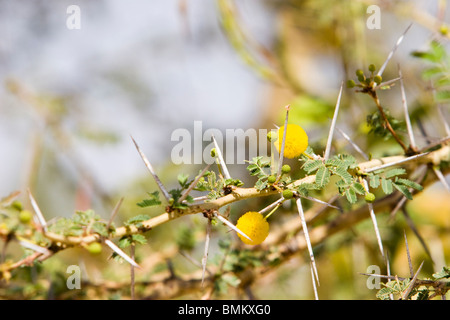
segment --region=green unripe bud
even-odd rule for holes
[[[11,207],[19,211],[22,211],[23,209],[22,203],[20,201],[16,200],[12,202]]]
[[[347,86],[348,88],[352,88],[356,86],[356,84],[354,80],[351,79],[347,81]]]
[[[359,69],[357,70],[356,71],[356,75],[358,78],[364,76],[364,74],[363,70]]]
[[[21,223],[28,224],[32,220],[33,214],[28,210],[22,210],[19,214],[19,220]]]
[[[214,157],[212,158],[216,157],[216,149],[214,148],[212,148],[210,152],[211,157]]]
[[[270,175],[268,178],[268,183],[272,184],[275,183],[276,179],[276,176],[274,175]]]
[[[97,242],[93,242],[87,246],[87,251],[88,249],[89,253],[96,255],[100,254],[102,251],[102,246],[101,244]]]
[[[293,192],[292,190],[287,189],[285,190],[284,190],[282,194],[285,199],[289,199],[293,198],[294,193]]]
[[[274,142],[278,140],[278,136],[277,132],[273,131],[269,131],[271,132],[268,132],[267,136],[267,140],[270,142]]]
[[[374,64],[370,64],[368,68],[370,72],[374,72],[376,69],[375,65]]]
[[[382,77],[380,75],[376,75],[374,78],[375,84],[376,82],[378,86],[382,81]]]
[[[291,167],[290,166],[286,164],[287,165],[283,165],[281,169],[281,171],[283,174],[287,174],[288,173],[291,171]]]
[[[369,203],[373,203],[374,202],[376,197],[374,197],[376,196],[372,193],[369,192],[365,194],[365,201]]]
[[[358,81],[362,83],[365,82],[365,78],[366,79],[364,75],[360,75],[362,76],[358,76]]]

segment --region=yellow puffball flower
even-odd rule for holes
[[[261,244],[265,240],[268,235],[269,231],[269,225],[263,215],[257,212],[250,211],[241,216],[238,220],[236,227],[253,240],[253,242],[238,233],[239,238],[246,244],[255,245]]]
[[[287,129],[285,141],[284,153],[284,157],[291,159],[300,156],[306,149],[308,145],[308,137],[306,133],[303,128],[298,125],[294,124],[288,124]],[[279,139],[275,142],[275,146],[278,152],[282,151],[281,150],[282,144],[282,139],[284,131],[284,126],[281,126],[278,131]]]

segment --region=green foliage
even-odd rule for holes
[[[423,190],[423,187],[417,183],[408,179],[398,177],[406,174],[406,170],[402,168],[395,168],[386,171],[382,170],[378,170],[372,173],[368,174],[370,188],[377,189],[380,185],[383,192],[387,195],[391,194],[394,190],[394,188],[403,194],[407,199],[412,200],[412,195],[409,189],[410,188],[420,191]]]
[[[253,158],[252,161],[249,161],[250,164],[247,166],[247,170],[248,170],[251,176],[256,176],[258,179],[256,183],[255,184],[255,188],[259,190],[261,190],[265,189],[268,185],[268,177],[271,175],[270,170],[271,163],[270,160],[264,157],[260,156]],[[268,173],[263,169],[269,169]]]
[[[383,138],[385,140],[392,138],[392,133],[388,130],[384,120],[380,114],[378,110],[367,116],[366,120],[368,125],[370,129],[369,133],[373,133],[375,136]],[[390,115],[389,109],[382,108],[393,130],[397,132],[405,129],[405,125],[404,121],[399,120]]]
[[[395,296],[393,297],[397,299],[401,297],[402,297],[403,292],[407,289],[410,283],[410,279],[406,279],[401,281],[399,280],[392,280],[384,284],[384,288],[380,289],[376,295],[376,297],[382,300],[389,300],[391,294]],[[412,290],[409,296],[410,297],[418,292],[416,290]]]
[[[320,159],[304,157],[302,158],[305,162],[302,167],[308,174],[313,174],[315,171],[315,189],[322,189],[329,183],[331,176],[335,176],[339,178],[336,182],[340,194],[345,195],[347,199],[350,203],[355,203],[357,200],[357,194],[364,195],[365,193],[364,188],[349,171],[353,171],[357,166],[356,160],[353,156],[345,154],[335,155],[333,158],[324,161]],[[299,193],[304,195],[309,190],[314,189],[310,186],[302,185],[303,189],[298,189]]]
[[[140,214],[142,215],[137,215],[127,220],[124,224],[126,226],[134,225],[135,226],[139,228],[143,226],[142,223],[142,222],[147,220],[151,217],[145,214]]]
[[[65,236],[81,236],[96,233],[102,236],[107,236],[108,232],[105,221],[101,221],[101,217],[96,214],[93,210],[87,210],[85,211],[76,211],[72,218],[60,218],[53,224],[49,228],[50,231],[61,234]]]
[[[123,249],[128,247],[133,244],[134,245],[141,244],[145,244],[147,243],[147,239],[143,235],[139,234],[132,234],[134,235],[125,236],[121,238],[120,238],[118,243],[119,247]]]
[[[151,197],[149,199],[145,199],[138,203],[137,204],[138,206],[143,208],[151,206],[156,206],[161,204],[161,202],[159,199],[159,191],[154,191],[156,192],[150,193],[147,194]]]
[[[446,279],[450,279],[450,267],[446,267],[444,266],[441,271],[437,272],[432,275],[434,279],[439,280]]]
[[[187,226],[183,226],[177,231],[176,238],[176,243],[180,250],[184,250],[189,251],[193,250],[196,244],[195,235],[193,228]]]
[[[450,59],[443,45],[436,41],[431,41],[429,51],[413,51],[412,56],[420,59],[430,65],[422,72],[422,76],[425,81],[432,81],[433,87],[436,91],[435,98],[437,102],[446,102],[450,101]]]

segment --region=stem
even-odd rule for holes
[[[374,91],[370,91],[370,95],[373,99],[377,107],[379,112],[383,119],[386,127],[390,132],[399,145],[402,147],[406,154],[409,150],[408,148],[404,143],[398,136],[395,131],[392,127],[381,105],[376,92]]]

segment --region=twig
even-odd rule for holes
[[[334,133],[336,123],[338,114],[339,112],[340,105],[343,89],[343,81],[342,81],[335,109],[332,121],[329,132],[325,151],[324,155],[324,159],[325,161],[329,159],[331,149],[331,145]]]
[[[405,153],[408,153],[408,149],[404,143],[398,136],[394,129],[393,129],[385,112],[384,111],[383,107],[382,107],[376,92],[377,91],[370,91],[369,94],[372,98],[374,101],[383,120],[386,127],[391,134],[392,136],[403,149]]]

